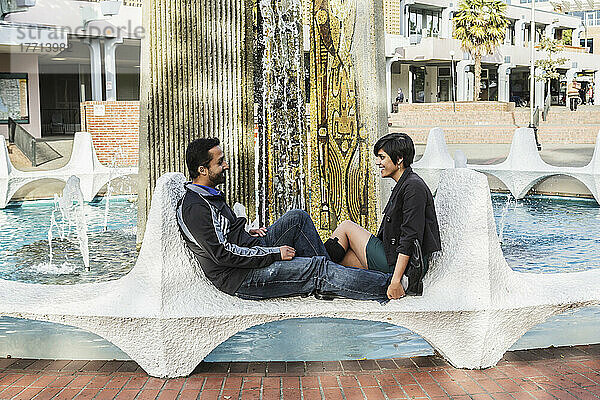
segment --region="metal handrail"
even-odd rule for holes
[[[9,134],[9,141],[15,144],[23,153],[27,157],[34,167],[37,166],[36,153],[36,139],[24,128],[11,118],[8,118]]]
[[[81,130],[81,110],[78,108],[59,109],[41,109],[42,129],[42,136],[49,136],[58,134],[63,135],[71,135]]]

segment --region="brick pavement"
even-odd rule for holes
[[[166,380],[149,377],[133,361],[56,361],[50,360],[0,359],[0,399],[221,399],[225,400],[242,399],[305,399],[369,399],[497,399],[600,399],[600,345],[591,345],[508,352],[496,367],[480,371],[461,370],[450,367],[441,357],[433,356],[398,359],[321,362],[201,363],[190,377]]]

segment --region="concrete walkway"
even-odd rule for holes
[[[281,399],[300,400],[325,399],[366,400],[417,399],[499,399],[600,399],[600,345],[553,348],[508,352],[497,366],[484,370],[459,370],[450,366],[441,358],[433,356],[396,359],[319,362],[217,363],[201,363],[190,377],[167,380],[148,377],[134,362],[108,361],[71,361],[0,359],[0,399],[217,399],[230,400],[253,399],[262,400]]]

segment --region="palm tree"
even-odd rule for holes
[[[492,54],[504,40],[509,21],[505,14],[507,4],[500,0],[462,0],[457,11],[453,17],[454,27],[454,38],[460,40],[462,49],[470,54],[475,63],[475,78],[474,99],[479,100],[481,85],[481,60],[483,56]]]

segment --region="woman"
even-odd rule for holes
[[[406,284],[402,286],[402,279],[417,239],[421,248],[426,268],[430,254],[441,249],[439,230],[432,194],[426,184],[411,168],[415,152],[414,145],[410,137],[403,133],[392,133],[380,138],[374,147],[376,163],[380,170],[381,178],[393,178],[397,183],[384,210],[383,220],[377,235],[373,235],[362,227],[351,221],[343,221],[324,244],[333,261],[343,265],[370,269],[393,274],[387,295],[391,299],[404,297]],[[419,295],[423,293],[408,293]]]

